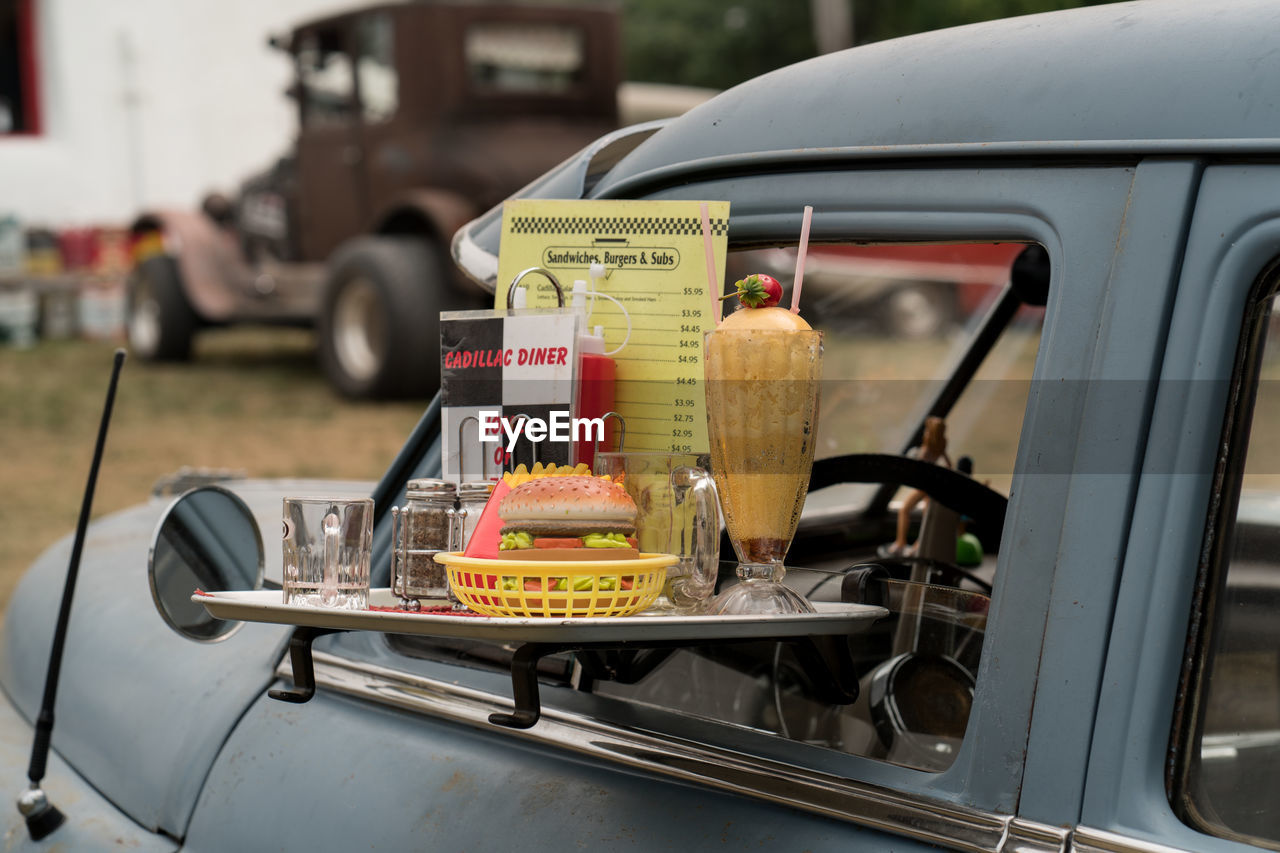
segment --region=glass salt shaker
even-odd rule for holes
[[[462,532],[458,550],[465,550],[476,527],[485,506],[496,484],[494,481],[475,481],[462,483],[458,490],[459,515],[461,519],[461,528]]]
[[[422,598],[445,599],[449,593],[446,567],[434,561],[435,554],[450,550],[455,539],[455,486],[450,482],[438,479],[422,478],[409,481],[406,488],[406,504],[404,508],[393,507],[392,589],[404,609],[414,611],[420,609]]]
[[[458,491],[458,507],[453,550],[464,551],[475,530],[484,508],[496,484],[494,481],[473,481],[460,484]],[[468,608],[456,599],[450,587],[447,594],[454,610],[463,610]]]

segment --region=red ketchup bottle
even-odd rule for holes
[[[576,417],[590,419],[601,418],[607,413],[614,411],[616,368],[615,361],[606,354],[603,326],[598,325],[590,332],[579,335],[580,365]],[[598,444],[593,440],[579,441],[574,448],[574,464],[584,463],[594,467],[595,450],[613,450],[613,418],[604,421],[604,437]],[[586,282],[575,281],[571,306],[582,311],[584,324],[586,317],[585,304]],[[596,433],[590,432],[592,439]]]

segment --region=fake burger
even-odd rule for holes
[[[502,521],[500,550],[504,558],[539,560],[597,560],[636,559],[638,555],[635,538],[636,505],[622,486],[606,478],[585,476],[535,478],[518,486],[503,498],[498,511]]]

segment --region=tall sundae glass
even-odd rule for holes
[[[717,485],[728,534],[737,555],[739,583],[719,595],[710,605],[710,612],[718,614],[783,614],[815,612],[808,600],[782,583],[786,571],[784,559],[795,534],[808,487],[816,439],[823,336],[796,314],[779,307],[740,309],[706,335],[704,360],[712,472]]]

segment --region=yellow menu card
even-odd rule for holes
[[[606,349],[616,364],[615,408],[624,419],[626,451],[707,452],[708,446],[703,378],[703,335],[714,327],[713,300],[720,296],[727,252],[728,201],[707,202],[716,278],[715,296],[708,280],[700,201],[611,201],[519,200],[505,202],[495,307],[505,308],[509,285],[518,273],[533,266],[551,271],[564,288],[567,306],[576,279],[620,303],[625,312],[606,297],[587,298],[587,328],[603,325]],[[556,306],[555,288],[543,277],[531,274],[520,283],[528,286],[530,308]],[[605,276],[592,281],[591,264],[603,264]]]

